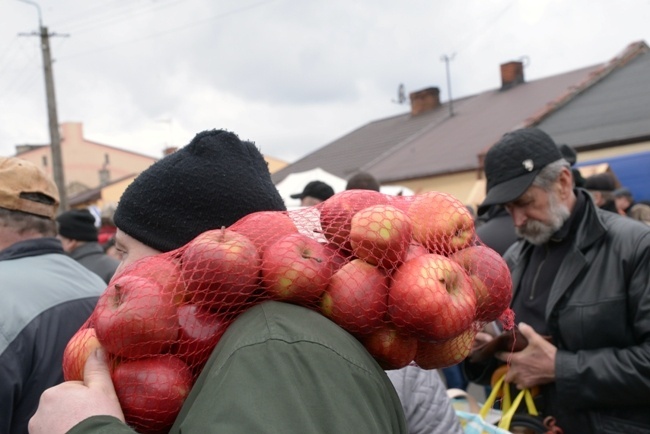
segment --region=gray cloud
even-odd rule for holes
[[[406,3],[383,0],[370,1],[262,0],[135,0],[131,2],[64,0],[42,0],[43,17],[52,32],[71,34],[68,38],[52,38],[59,120],[84,122],[86,138],[158,156],[166,144],[185,145],[201,129],[225,127],[256,143],[268,154],[291,162],[369,121],[407,111],[409,107],[393,104],[399,83],[404,83],[408,92],[431,86],[440,86],[443,101],[448,98],[445,68],[440,56],[456,54],[450,65],[453,96],[457,98],[499,86],[499,63],[527,56],[526,78],[530,80],[610,60],[631,42],[642,39],[650,42],[650,31],[644,18],[650,10],[647,0],[630,0],[622,4],[601,0],[517,2],[513,0],[436,2],[415,0]],[[0,24],[0,155],[11,154],[16,143],[45,143],[49,140],[40,57],[36,38],[18,38],[16,33],[34,31],[37,21],[34,8],[18,1],[5,1]],[[611,32],[601,31],[606,23]]]

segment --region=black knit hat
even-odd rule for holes
[[[549,164],[563,158],[562,153],[551,137],[541,130],[536,128],[526,128],[507,133],[493,146],[488,151],[485,158],[485,170],[487,182],[487,192],[486,197],[480,207],[481,210],[490,205],[504,204],[516,199],[526,191],[540,171]]]
[[[98,239],[98,229],[95,225],[95,217],[86,209],[80,209],[78,210],[70,210],[59,215],[56,219],[58,223],[58,231],[60,235],[66,238],[74,240],[96,242]]]
[[[259,211],[286,210],[285,205],[271,179],[267,164],[262,155],[253,143],[242,141],[233,133],[222,130],[200,132],[188,145],[156,162],[136,178],[127,188],[120,199],[113,218],[116,227],[137,240],[163,253],[181,247],[203,232],[224,226],[228,227],[247,214]]]

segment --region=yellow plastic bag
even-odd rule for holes
[[[519,391],[514,400],[511,399],[510,384],[505,381],[505,372],[493,385],[492,391],[479,412],[479,414],[483,419],[493,407],[501,390],[503,399],[501,403],[502,413],[502,417],[496,424],[498,428],[511,432],[521,432],[516,428],[526,427],[528,432],[543,434],[561,434],[563,430],[555,425],[555,419],[551,417],[542,418],[539,413],[534,402],[531,390],[527,388]],[[516,413],[523,400],[526,405],[527,413]]]

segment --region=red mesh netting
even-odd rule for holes
[[[94,348],[101,344],[109,355],[113,381],[127,421],[142,433],[165,432],[170,427],[193,384],[223,333],[241,312],[258,303],[271,299],[305,306],[321,313],[355,336],[384,369],[397,369],[413,363],[427,370],[454,365],[468,356],[475,334],[489,321],[504,319],[512,327],[510,274],[502,257],[476,240],[473,218],[463,203],[446,193],[430,192],[410,197],[388,196],[374,191],[352,190],[337,194],[317,206],[284,212],[257,212],[243,218],[230,227],[207,231],[177,250],[138,261],[113,278],[88,321],[71,340],[64,356],[64,372],[66,380],[82,380],[85,360]]]

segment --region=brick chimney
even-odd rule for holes
[[[523,62],[519,61],[512,61],[500,65],[501,75],[501,79],[502,83],[501,88],[502,90],[506,90],[519,84],[524,83]]]
[[[439,88],[435,87],[431,87],[410,93],[411,111],[411,115],[413,116],[430,111],[440,106]]]
[[[163,156],[166,156],[171,154],[177,151],[178,149],[179,148],[174,146],[170,146],[163,149]]]
[[[66,122],[60,124],[61,140],[69,143],[70,142],[79,143],[83,141],[83,127],[82,123],[78,122]]]

